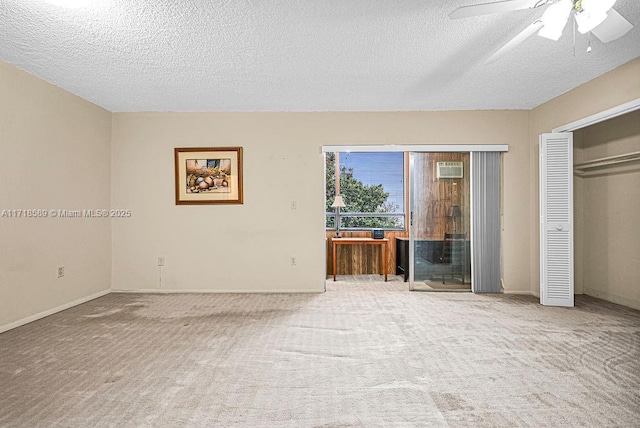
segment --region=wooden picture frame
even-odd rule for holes
[[[242,147],[190,147],[190,148],[174,148],[175,168],[175,205],[231,204],[243,204],[243,192]]]

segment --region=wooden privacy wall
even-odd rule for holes
[[[338,274],[342,275],[375,274],[380,272],[379,259],[380,245],[340,245],[338,250],[337,261],[337,266]],[[387,265],[388,269],[387,274],[395,274],[395,237],[408,237],[407,231],[385,231],[385,238],[389,239],[389,247]],[[327,275],[333,275],[332,264],[333,250],[331,242],[331,237],[335,236],[335,231],[331,230],[326,232],[327,240],[326,239],[327,250]],[[347,231],[341,230],[341,236],[346,237],[371,237],[371,231]]]
[[[457,220],[456,229],[457,233],[466,233],[469,237],[470,223],[470,155],[466,153],[425,153],[414,156],[414,168],[416,172],[416,190],[423,193],[416,199],[424,201],[424,206],[417,210],[418,214],[414,214],[413,225],[417,239],[443,240],[445,232],[453,233],[453,222],[450,216],[452,205],[458,205],[462,213],[462,218]],[[443,161],[462,161],[464,166],[464,175],[462,179],[437,179],[437,163]]]

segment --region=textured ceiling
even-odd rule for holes
[[[526,10],[450,21],[447,15],[459,6],[485,2],[480,0],[94,0],[86,8],[72,9],[58,8],[42,0],[0,0],[0,58],[111,111],[380,111],[490,109],[529,109],[640,56],[640,1],[618,0],[615,8],[635,26],[627,35],[606,45],[592,37],[593,52],[586,54],[587,36],[577,33],[575,57],[570,25],[557,43],[534,35],[497,62],[485,66],[482,61],[541,15],[541,10]]]

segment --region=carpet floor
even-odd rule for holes
[[[328,291],[321,294],[111,294],[18,328],[0,334],[0,427],[208,427],[212,426],[289,427],[479,427],[513,427],[640,426],[640,312],[584,296],[576,296],[576,308],[546,308],[531,296],[409,292],[402,281],[381,282],[377,279],[363,282],[328,281]]]

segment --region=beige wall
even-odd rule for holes
[[[14,209],[96,209],[110,207],[110,113],[5,63],[0,62],[0,211]],[[49,218],[14,218],[0,217],[0,331],[21,323],[35,316],[110,290],[110,221],[106,219]],[[65,278],[56,279],[58,265],[65,265]]]
[[[576,267],[581,266],[581,278],[584,293],[596,297],[640,309],[640,285],[638,281],[640,274],[640,184],[640,162],[635,162],[602,168],[586,170],[584,175],[576,177],[582,195],[580,203],[576,205],[576,214],[582,218],[582,227],[576,227],[576,236],[581,238],[575,243],[582,245],[581,254],[582,260],[577,259]],[[581,153],[582,162],[610,156],[640,151],[640,110],[580,130],[581,137],[575,146]]]
[[[504,155],[504,282],[508,292],[529,292],[529,197],[526,186],[530,167],[528,137],[529,113],[525,111],[486,111],[477,112],[343,113],[118,113],[113,116],[112,141],[112,203],[114,208],[132,209],[132,219],[113,222],[113,288],[117,290],[163,289],[168,290],[252,291],[323,291],[325,277],[324,246],[324,200],[323,145],[392,144],[509,144],[509,152]],[[190,146],[244,146],[245,204],[224,206],[174,206],[173,148]],[[157,264],[158,256],[166,257],[162,272]],[[297,267],[289,266],[289,257],[297,257]],[[289,209],[292,200],[297,201],[297,211]]]
[[[110,207],[133,210],[130,219],[0,219],[0,328],[110,290],[299,291],[320,292],[324,287],[324,185],[322,145],[387,144],[509,144],[509,152],[503,155],[503,279],[506,292],[538,292],[538,158],[537,135],[553,128],[640,97],[640,60],[636,60],[530,111],[328,113],[110,113],[4,63],[0,65],[0,209],[94,209]],[[220,146],[244,146],[245,204],[224,206],[174,206],[173,147]],[[55,279],[56,266],[64,264],[67,272],[64,279]],[[158,256],[166,257],[166,266],[157,267]],[[583,187],[581,205],[590,197]],[[289,265],[290,256],[298,259],[296,268]],[[290,210],[291,201],[297,201],[297,210]],[[592,289],[581,277],[579,285]],[[582,222],[594,221],[583,215]],[[588,257],[585,248],[580,260]]]
[[[555,128],[620,105],[640,97],[640,59],[636,59],[540,106],[531,111],[531,133],[530,140],[531,178],[529,182],[531,199],[530,203],[532,220],[530,232],[531,254],[531,290],[535,295],[539,294],[539,224],[538,179],[538,135],[549,132]],[[581,293],[586,285],[586,254],[592,250],[588,243],[582,241],[586,237],[578,234],[576,238],[576,291]],[[598,150],[602,153],[617,153],[621,143],[615,143],[603,148],[592,148],[589,153],[581,149],[583,135],[576,132],[575,137],[579,147],[575,150],[576,161],[587,156],[591,158],[598,157]],[[589,205],[586,200],[588,196],[585,190],[583,181],[576,180],[575,206]],[[576,210],[574,229],[588,227],[587,211]],[[634,303],[625,298],[617,303],[631,305]]]

